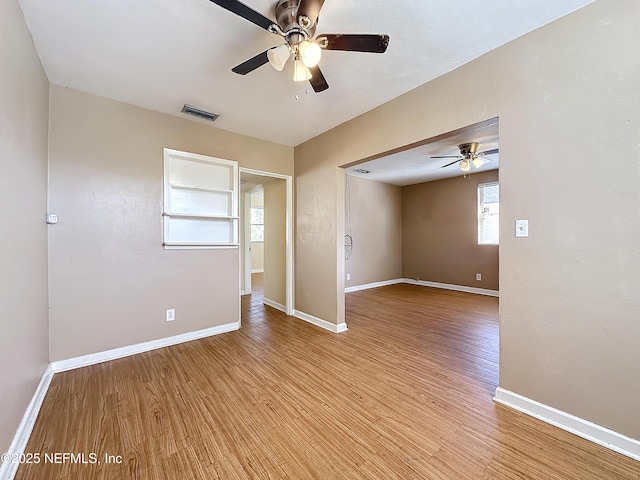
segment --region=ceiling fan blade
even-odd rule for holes
[[[231,12],[269,31],[269,27],[275,23],[275,22],[265,17],[261,14],[240,2],[236,0],[210,0],[210,1]]]
[[[325,0],[301,0],[298,8],[297,15],[298,19],[302,16],[306,17],[311,21],[309,28],[311,28],[316,23],[320,10],[323,5]]]
[[[245,75],[265,64],[268,62],[267,50],[261,53],[242,63],[231,69],[233,72],[241,75]]]
[[[322,47],[328,50],[334,50],[351,51],[375,53],[384,53],[388,47],[389,41],[389,35],[359,34],[323,34],[318,36],[316,42]]]
[[[495,148],[497,149],[488,150],[480,153],[477,155],[490,155],[494,154],[499,153],[499,149]]]
[[[329,86],[324,77],[318,66],[310,67],[309,70],[312,76],[309,81],[314,91],[317,93],[327,90]]]
[[[432,156],[429,158],[458,158],[460,159],[464,157],[462,157],[458,155],[452,155],[450,156]]]
[[[462,160],[464,159],[462,158],[459,159],[455,161],[445,165],[439,168],[445,168],[449,166],[453,165],[461,161]]]

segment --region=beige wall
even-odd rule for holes
[[[264,271],[264,242],[251,242],[251,268],[252,272]]]
[[[0,45],[0,199],[3,206],[2,229],[0,236],[0,297],[2,334],[0,334],[0,432],[0,452],[6,452],[48,363],[47,272],[47,226],[45,222],[47,199],[47,166],[48,82],[38,57],[17,0],[0,1],[0,30],[3,36]]]
[[[264,298],[273,301],[282,305],[286,305],[286,180],[276,179],[264,184],[265,231],[264,252]]]
[[[345,286],[349,287],[400,278],[402,277],[402,232],[401,209],[401,188],[396,186],[353,176],[349,176],[350,198],[344,198],[351,211],[351,235],[353,239],[352,256],[345,262]],[[346,218],[345,232],[349,231],[348,218]],[[346,274],[350,274],[350,280],[346,280]]]
[[[165,250],[162,246],[162,188],[164,147],[235,160],[242,166],[292,175],[292,149],[187,120],[158,113],[57,86],[51,86],[49,209],[59,215],[60,223],[50,230],[50,330],[51,360],[57,360],[165,337],[237,321],[239,317],[239,249],[209,250]],[[176,321],[165,322],[165,310],[176,308]]]
[[[497,116],[500,120],[501,243],[500,248],[500,386],[512,391],[639,439],[640,419],[636,409],[640,397],[639,354],[640,276],[640,95],[640,60],[636,53],[640,40],[640,3],[635,0],[601,0],[502,47],[295,148],[297,224],[296,249],[296,308],[334,323],[341,322],[344,281],[342,275],[343,179],[336,171],[340,165]],[[514,220],[529,219],[530,238],[514,238]]]
[[[478,228],[477,189],[479,184],[498,180],[498,170],[473,174],[468,178],[458,177],[408,186],[402,189],[402,269],[404,277],[414,279],[495,290],[499,290],[498,279],[498,245],[478,245]],[[476,281],[476,273],[482,274],[482,281]]]

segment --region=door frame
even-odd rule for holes
[[[242,224],[242,239],[241,243],[242,249],[241,262],[244,258],[244,262],[241,266],[241,294],[243,295],[252,293],[252,280],[251,276],[252,270],[251,253],[251,198],[256,189],[252,189],[252,190],[242,193],[243,197],[243,208],[240,216]]]
[[[286,198],[285,253],[286,264],[285,268],[286,284],[286,294],[285,313],[290,316],[294,314],[294,291],[293,238],[293,177],[289,175],[278,174],[270,172],[241,167],[239,169],[239,177],[241,178],[243,173],[285,180],[286,184]],[[244,256],[244,264],[240,266],[240,279],[245,278],[245,287],[250,284],[251,267],[250,264],[250,242],[246,242],[247,232],[245,227]],[[247,207],[245,202],[245,208],[242,214],[244,218],[242,220],[246,227],[247,217]],[[249,284],[246,283],[247,274],[249,277]]]

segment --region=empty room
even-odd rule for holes
[[[0,4],[0,195],[5,204],[0,267],[0,479],[456,479],[640,479],[640,158],[640,4],[635,0],[604,0],[435,2],[224,0],[117,0],[109,2],[3,0]],[[411,180],[381,176],[390,164],[432,175]],[[263,212],[249,198],[263,189]],[[251,258],[252,248],[265,250],[260,258]]]

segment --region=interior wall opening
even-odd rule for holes
[[[340,239],[345,252],[338,259],[344,266],[338,270],[346,293],[400,283],[499,297],[499,121],[495,118],[344,166],[341,170],[344,177],[344,239]],[[498,349],[498,321],[495,325],[496,357]]]

